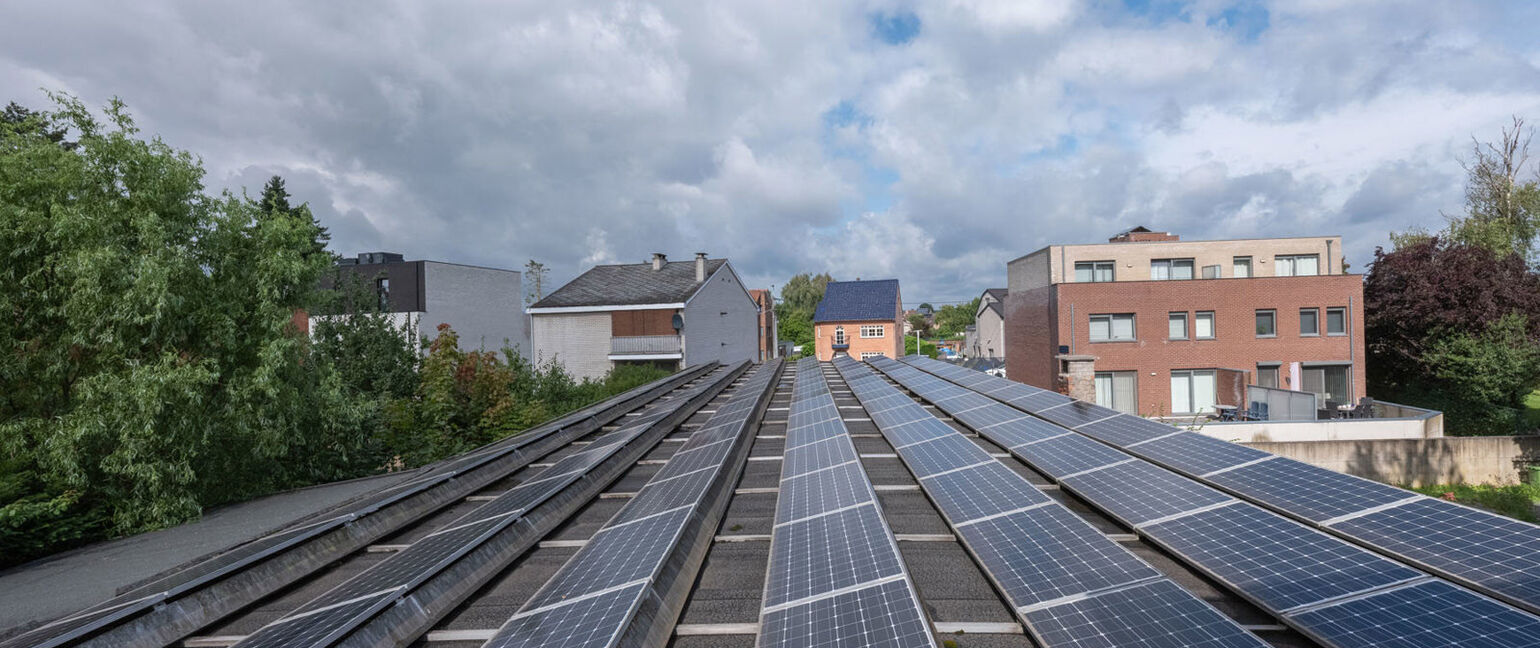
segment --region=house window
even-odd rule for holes
[[[834,335],[834,345],[845,345],[846,341],[845,332],[843,326],[837,326]]]
[[[381,311],[390,312],[390,304],[389,299],[390,287],[389,278],[378,278],[377,282],[378,306]]]
[[[1201,275],[1203,279],[1216,279],[1221,278],[1221,267],[1218,265],[1208,265],[1202,267],[1202,273]]]
[[[1248,256],[1238,256],[1233,258],[1233,269],[1232,276],[1238,278],[1248,278],[1252,276],[1252,257]]]
[[[1328,336],[1339,336],[1346,335],[1346,309],[1343,307],[1326,308],[1326,331]]]
[[[1259,363],[1256,373],[1255,385],[1263,387],[1278,388],[1279,384],[1279,367],[1276,365],[1260,365]]]
[[[1172,414],[1200,414],[1214,411],[1216,389],[1215,372],[1211,370],[1184,370],[1171,372]]]
[[[882,352],[861,352],[860,355],[860,360],[864,361],[876,357],[884,357],[887,355]]]
[[[1300,336],[1318,336],[1320,332],[1319,329],[1319,309],[1315,308],[1304,308],[1300,310]]]
[[[1210,311],[1200,311],[1195,313],[1194,322],[1194,335],[1195,339],[1215,339],[1214,316],[1214,312]]]
[[[1094,282],[1114,282],[1114,261],[1109,261],[1075,262],[1075,281],[1079,283]]]
[[[1276,314],[1275,310],[1267,309],[1269,310],[1257,310],[1255,315],[1256,319],[1256,324],[1255,328],[1257,337],[1276,337]]]
[[[1190,258],[1185,259],[1157,259],[1151,261],[1151,280],[1193,280],[1194,260]]]
[[[1327,401],[1338,404],[1346,404],[1352,401],[1349,385],[1349,365],[1323,365],[1303,368],[1301,374],[1301,391],[1316,393],[1322,407],[1326,406]]]
[[[1096,404],[1129,414],[1137,414],[1136,372],[1126,371],[1124,372],[1096,372],[1094,378]]]
[[[860,329],[860,338],[881,338],[885,337],[885,327],[881,325],[862,325]]]
[[[1174,312],[1168,314],[1168,339],[1175,340],[1184,340],[1188,339],[1188,317],[1186,312]]]
[[[1134,314],[1118,314],[1094,315],[1090,316],[1089,334],[1091,342],[1121,341],[1130,341],[1135,339]]]
[[[1319,255],[1288,255],[1275,257],[1274,272],[1276,276],[1314,276],[1319,274],[1318,269]]]

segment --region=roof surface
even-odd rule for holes
[[[871,320],[891,320],[896,317],[899,306],[899,282],[895,279],[840,282],[830,282],[814,313],[813,322],[821,322]]]
[[[651,263],[595,266],[531,306],[531,308],[542,308],[679,303],[688,300],[703,284],[695,280],[695,260],[687,261],[667,262],[661,270],[653,270]],[[726,259],[707,259],[705,274],[709,277],[726,263]]]
[[[988,303],[985,308],[994,312],[1003,320],[1004,316],[1002,302],[996,301]]]
[[[1001,301],[1005,299],[1008,294],[1008,289],[1004,288],[992,288],[986,289],[985,293],[995,299]]]

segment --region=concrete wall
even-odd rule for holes
[[[1439,438],[1443,436],[1443,417],[1442,412],[1423,418],[1377,419],[1342,419],[1306,421],[1208,422],[1187,428],[1215,438],[1241,443],[1270,442],[1344,441]]]
[[[531,315],[532,359],[542,362],[555,360],[563,365],[569,373],[578,378],[601,378],[612,368],[608,356],[610,350],[611,316],[608,311],[593,313],[547,314]]]
[[[690,366],[715,361],[728,365],[746,360],[756,361],[759,354],[759,315],[757,307],[728,265],[724,263],[690,299],[683,310],[684,366]]]
[[[1519,483],[1528,465],[1540,462],[1540,436],[1507,437],[1448,437],[1429,439],[1350,441],[1326,441],[1291,443],[1249,443],[1252,447],[1336,471],[1343,472],[1387,483],[1415,486],[1457,483],[1507,485]]]
[[[530,346],[523,313],[521,272],[437,262],[423,261],[425,315],[420,325],[425,335],[435,337],[438,324],[448,322],[459,336],[459,347],[463,350],[479,350],[500,351],[505,345],[517,348],[526,358]]]
[[[978,316],[976,321],[978,357],[1005,358],[1004,335],[1004,319],[993,310],[985,308]]]

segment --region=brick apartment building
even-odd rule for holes
[[[1006,364],[1009,378],[1046,388],[1056,388],[1125,412],[1147,415],[1192,414],[1213,411],[1215,405],[1244,406],[1247,384],[1317,393],[1319,402],[1353,403],[1365,395],[1362,276],[1343,274],[1339,236],[1211,241],[1182,241],[1175,235],[1136,228],[1100,244],[1050,246],[1009,262],[1006,304]]]
[[[838,355],[846,355],[863,360],[878,355],[894,358],[902,357],[903,348],[902,306],[898,279],[864,281],[830,282],[814,313],[815,353],[820,362],[831,360]]]
[[[750,289],[749,293],[759,310],[759,349],[758,362],[765,362],[778,356],[778,325],[774,308],[774,302],[771,292],[765,289]]]

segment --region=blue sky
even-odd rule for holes
[[[70,1],[10,4],[0,25],[0,85],[6,99],[42,107],[42,88],[70,91],[93,105],[121,96],[145,131],[202,157],[210,189],[256,189],[274,172],[332,228],[337,251],[389,250],[424,258],[516,268],[536,257],[564,281],[594,263],[640,262],[653,252],[726,255],[754,286],[782,285],[793,272],[829,272],[842,279],[898,277],[909,301],[962,301],[1005,281],[1005,262],[1047,244],[1096,241],[1138,224],[1195,238],[1341,234],[1350,264],[1360,270],[1392,230],[1438,226],[1463,205],[1461,161],[1472,136],[1490,140],[1514,114],[1540,120],[1540,2],[1041,0],[675,3],[658,1],[523,3],[284,2],[254,6],[148,0],[106,6]],[[79,36],[62,48],[57,33]]]

